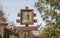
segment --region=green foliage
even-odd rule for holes
[[[39,1],[35,3],[35,6],[40,13],[41,16],[46,23],[44,30],[43,29],[42,33],[44,37],[45,38],[60,38],[59,35],[60,37],[60,30],[59,32],[60,28],[60,0],[37,0]]]
[[[18,38],[18,36],[16,36],[12,34],[11,36],[10,34],[10,38]]]
[[[6,28],[4,28],[4,38],[19,38],[19,37],[18,33],[14,32],[13,31]]]
[[[15,36],[14,35],[10,35],[10,38],[15,38]]]

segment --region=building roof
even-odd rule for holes
[[[20,27],[15,27],[17,31],[18,30],[23,30],[21,31],[27,30],[31,30],[31,31],[35,30],[35,31],[39,28],[36,26],[31,26],[27,27],[23,26],[18,26]]]
[[[8,24],[9,23],[3,22],[5,21],[0,20],[0,25],[4,25],[4,26]]]

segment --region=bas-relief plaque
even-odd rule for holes
[[[30,12],[24,12],[22,16],[23,17],[22,20],[23,23],[27,23],[30,22],[31,24],[32,20],[32,12],[28,13]]]
[[[22,11],[21,14],[21,23],[24,24],[33,24],[34,20],[33,22],[33,11]]]

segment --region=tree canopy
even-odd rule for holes
[[[37,0],[39,1],[35,3],[35,6],[40,13],[40,14],[42,18],[46,23],[45,27],[42,33],[44,37],[45,38],[60,38],[60,30],[59,32],[60,28],[60,0]]]

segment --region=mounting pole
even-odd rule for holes
[[[28,24],[26,24],[26,27],[28,27]]]

